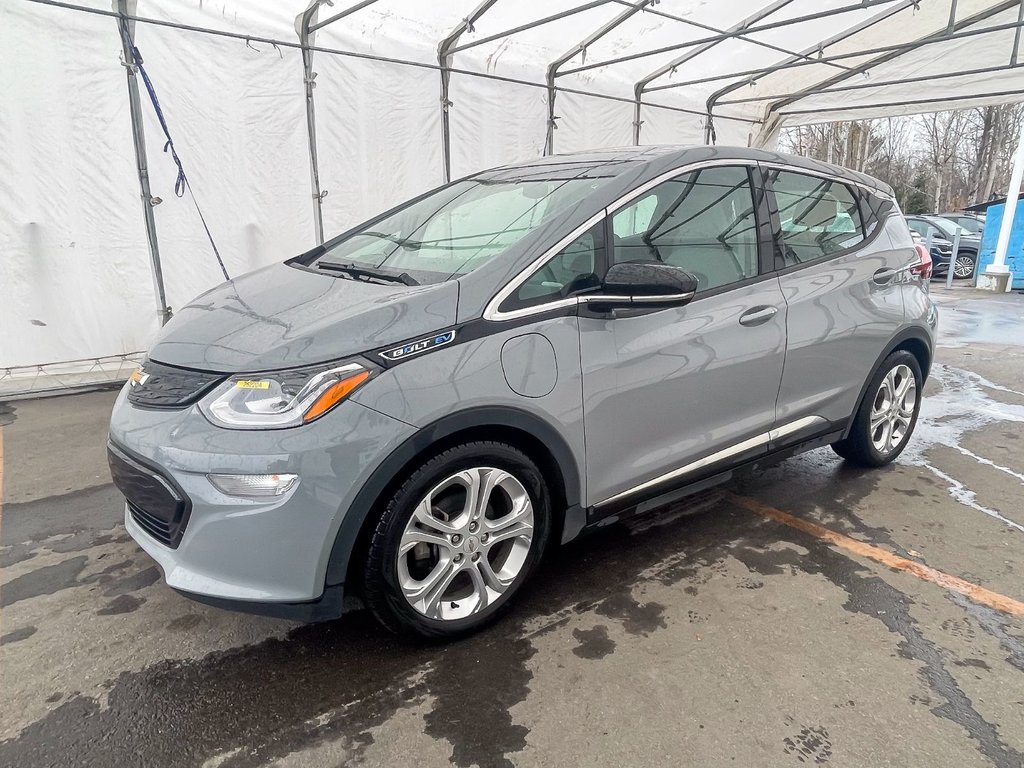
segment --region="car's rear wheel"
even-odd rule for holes
[[[960,252],[957,256],[954,263],[954,277],[957,279],[966,279],[972,277],[974,273],[976,261],[975,254],[968,252]]]
[[[869,467],[880,467],[892,462],[904,449],[916,425],[920,407],[920,393],[923,383],[921,368],[915,356],[906,350],[897,350],[888,356],[872,377],[863,400],[854,416],[848,437],[832,445],[836,453],[852,463]]]
[[[550,523],[550,495],[541,472],[525,454],[513,447],[499,442],[473,442],[451,448],[418,467],[391,498],[370,540],[364,571],[364,591],[367,604],[383,624],[395,632],[413,633],[430,638],[452,638],[478,630],[498,618],[535,567],[546,544]]]

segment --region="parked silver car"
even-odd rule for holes
[[[880,467],[899,455],[914,429],[938,316],[927,292],[930,264],[913,242],[890,188],[871,177],[805,159],[750,149],[648,147],[549,157],[481,173],[426,193],[300,256],[222,284],[178,311],[113,407],[109,449],[112,475],[127,499],[125,527],[161,567],[169,586],[206,603],[309,621],[336,618],[357,597],[389,628],[436,637],[456,637],[495,619],[534,570],[544,551],[595,526],[727,478],[732,471],[828,444],[852,463]]]

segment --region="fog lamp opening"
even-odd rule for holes
[[[213,486],[226,495],[248,498],[275,497],[280,496],[288,492],[298,482],[298,476],[293,474],[208,474],[207,477]]]

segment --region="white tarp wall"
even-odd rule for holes
[[[449,94],[452,177],[543,153],[547,123],[546,67],[566,53],[557,81],[555,152],[634,143],[634,86],[644,82],[639,143],[703,144],[709,105],[718,144],[769,143],[781,125],[1019,100],[1024,89],[1019,65],[1010,66],[1021,0],[919,0],[798,0],[723,0],[697,6],[689,0],[544,0],[497,0],[461,37],[455,49]],[[80,10],[25,0],[0,0],[0,392],[11,390],[13,378],[36,380],[36,367],[85,360],[59,369],[96,376],[94,359],[142,351],[158,328],[156,305],[134,155],[121,43],[109,0],[78,0]],[[302,67],[295,22],[305,0],[138,0],[137,17],[209,30],[201,31],[138,21],[135,36],[193,189],[231,276],[296,254],[315,244]],[[327,236],[443,181],[437,45],[471,13],[479,0],[378,0],[315,32],[313,63],[324,231]],[[143,87],[142,106],[153,195],[163,200],[154,210],[168,305],[178,307],[223,279],[191,198],[174,196],[176,167],[162,149],[165,140]],[[989,33],[912,50],[830,58],[983,26],[997,27]],[[538,19],[585,6],[571,16],[508,36],[499,34]],[[320,21],[358,4],[353,0],[339,0],[318,10]],[[583,53],[574,46],[606,27]],[[406,63],[370,60],[345,53],[400,59]],[[721,30],[735,30],[729,37],[710,42]]]

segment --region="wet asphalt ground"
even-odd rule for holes
[[[482,635],[448,646],[423,646],[387,635],[362,611],[331,624],[307,626],[228,613],[188,601],[165,587],[153,562],[124,534],[121,499],[109,482],[103,450],[112,391],[0,405],[3,504],[0,547],[0,766],[484,766],[971,766],[1024,766],[1024,614],[1013,615],[1024,599],[1024,297],[934,288],[942,312],[941,344],[914,441],[894,466],[873,472],[848,468],[826,448],[731,482],[720,491],[609,528],[554,553],[506,619]],[[949,586],[950,575],[988,592]],[[821,527],[849,538],[830,540]]]

